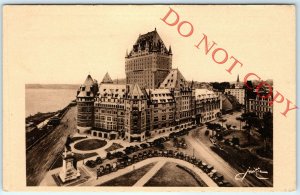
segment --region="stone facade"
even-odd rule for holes
[[[125,61],[126,83],[129,84],[133,84],[137,83],[142,89],[149,88],[153,89],[158,87],[161,82],[165,79],[172,67],[172,55],[171,46],[168,50],[165,46],[159,35],[156,30],[139,36],[136,42],[133,46],[130,52],[126,52]]]
[[[188,82],[178,69],[172,69],[172,52],[170,47],[168,51],[164,45],[156,30],[143,35],[140,35],[131,52],[126,55],[126,84],[115,84],[107,72],[102,80],[98,85],[89,74],[83,85],[80,86],[77,95],[78,117],[78,128],[81,132],[85,132],[81,129],[90,130],[91,135],[108,139],[123,139],[129,142],[137,141],[139,142],[162,133],[173,131],[178,131],[198,123],[214,120],[220,111],[220,100],[218,95],[211,91],[207,90],[208,95],[197,97],[196,92],[198,91],[194,87],[194,82]]]
[[[249,106],[248,112],[252,112],[256,113],[256,114],[259,118],[263,118],[264,114],[268,112],[274,113],[273,112],[273,106],[268,104],[268,102],[271,102],[273,97],[271,95],[267,98],[263,98],[258,95],[257,95],[255,99],[250,99],[248,100]],[[262,96],[263,96],[263,94],[259,94]],[[265,93],[264,95],[266,95]]]

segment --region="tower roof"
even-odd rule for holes
[[[112,79],[111,78],[108,73],[108,71],[103,78],[101,83],[113,83]]]
[[[161,83],[160,88],[169,88],[167,89],[174,88],[178,88],[176,89],[183,87],[187,87],[187,82],[181,73],[178,69],[172,69],[163,82]]]
[[[83,85],[88,86],[92,86],[94,83],[94,81],[90,74],[89,74],[86,79]]]
[[[80,87],[77,93],[77,97],[94,97],[95,93],[94,95],[95,89],[95,83],[92,77],[90,76],[92,75],[88,75],[85,81]]]
[[[166,53],[170,53],[169,52],[166,47],[161,38],[157,32],[155,28],[155,30],[141,35],[140,34],[137,40],[133,46],[132,52],[138,52],[139,49],[143,51],[143,49],[144,51],[147,47],[149,51],[162,51]]]

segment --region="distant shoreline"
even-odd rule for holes
[[[72,89],[77,90],[79,88],[80,84],[25,84],[25,89]]]

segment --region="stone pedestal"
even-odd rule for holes
[[[74,167],[74,154],[70,151],[65,150],[63,154],[63,165],[61,170],[59,174],[60,179],[65,183],[65,182],[70,181],[76,179],[80,177],[80,171]]]

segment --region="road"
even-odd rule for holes
[[[61,152],[65,143],[67,136],[76,133],[76,120],[75,120],[77,113],[77,106],[71,107],[69,111],[65,115],[61,121],[60,125],[55,128],[51,133],[38,143],[30,150],[26,154],[26,177],[28,186],[35,186],[39,184],[43,178],[59,152]]]
[[[226,180],[230,182],[233,186],[238,187],[252,186],[246,179],[242,182],[234,179],[236,174],[239,172],[232,167],[225,161],[213,151],[210,148],[209,142],[204,144],[204,143],[190,133],[190,135],[186,136],[186,140],[188,147],[190,147],[194,149],[194,153],[196,157],[213,166],[217,171],[223,175]]]

